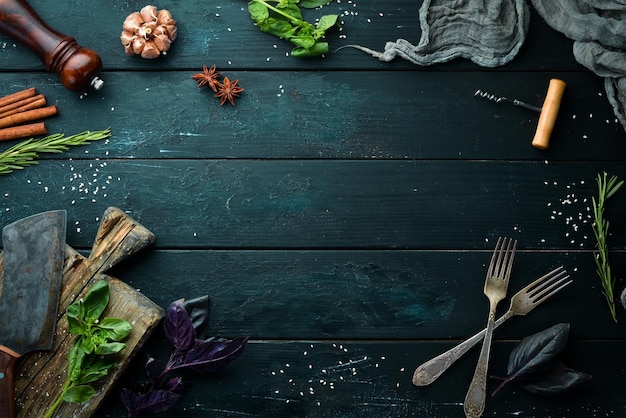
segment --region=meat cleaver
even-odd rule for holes
[[[13,418],[15,414],[14,385],[14,367],[18,358],[31,351],[51,349],[55,330],[63,274],[66,226],[66,210],[56,210],[33,215],[5,226],[2,232],[4,263],[4,276],[0,293],[0,418]]]

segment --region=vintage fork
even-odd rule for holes
[[[534,281],[516,293],[511,299],[509,309],[494,324],[494,330],[513,316],[524,316],[552,296],[573,282],[562,265]],[[461,357],[484,338],[486,328],[458,345],[419,366],[415,371],[413,377],[413,384],[417,386],[426,386],[432,383]]]
[[[464,402],[464,411],[467,417],[480,417],[484,411],[486,395],[486,385],[488,364],[492,337],[494,327],[496,306],[506,295],[517,242],[513,239],[499,237],[488,270],[483,292],[489,300],[489,313],[485,335],[478,362]]]

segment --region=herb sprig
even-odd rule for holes
[[[60,153],[69,150],[69,146],[77,146],[85,144],[110,137],[111,133],[110,129],[96,131],[86,131],[78,134],[67,136],[63,134],[54,134],[41,139],[30,139],[20,142],[0,153],[0,175],[7,174],[19,169],[38,164],[37,159],[40,153]]]
[[[83,403],[95,396],[96,392],[89,384],[98,380],[108,374],[109,370],[116,366],[117,362],[109,356],[118,353],[127,346],[120,341],[125,339],[131,331],[131,326],[127,321],[116,318],[100,318],[109,302],[109,286],[105,280],[100,280],[93,285],[84,298],[69,305],[66,311],[68,319],[68,331],[77,337],[68,355],[68,375],[63,387],[62,392],[46,414],[45,418],[51,418],[55,411],[63,402],[78,403]]]
[[[591,379],[591,375],[567,367],[557,358],[567,345],[570,328],[570,323],[559,323],[545,330],[524,338],[519,343],[510,354],[508,364],[508,376],[500,378],[492,376],[502,382],[491,395],[493,396],[507,384],[513,381],[519,382],[524,389],[532,393],[548,397],[552,397],[566,392]]]
[[[176,404],[182,395],[183,387],[183,377],[171,375],[189,371],[205,375],[214,374],[236,359],[244,352],[248,341],[248,337],[238,337],[231,340],[222,338],[207,337],[209,302],[208,295],[187,301],[182,299],[171,303],[166,312],[163,327],[166,337],[173,348],[164,369],[154,357],[150,356],[145,365],[148,381],[133,388],[123,388],[120,395],[122,402],[128,411],[128,418],[135,418],[144,413],[162,412]]]
[[[338,15],[332,14],[322,16],[315,25],[304,20],[300,7],[305,8],[313,8],[325,5],[333,0],[251,0],[248,4],[248,11],[253,20],[262,31],[290,41],[296,47],[291,50],[291,56],[302,57],[320,56],[328,52],[329,46],[327,42],[323,41],[327,31],[338,25]]]
[[[604,214],[606,200],[615,194],[624,182],[619,180],[615,175],[607,179],[607,174],[605,171],[601,176],[599,173],[596,179],[598,187],[598,199],[592,198],[594,213],[594,222],[592,226],[597,243],[597,251],[593,253],[596,265],[596,270],[601,282],[606,300],[613,320],[617,322],[615,298],[614,295],[614,287],[616,280],[612,274],[609,259],[609,250],[607,241],[609,226],[609,222],[605,219]]]

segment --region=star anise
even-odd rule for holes
[[[198,73],[190,77],[198,82],[198,87],[202,87],[208,85],[216,93],[220,85],[219,80],[218,80],[222,73],[216,72],[216,65],[212,65],[209,70],[206,65],[203,65],[203,73]]]
[[[235,105],[234,101],[244,89],[237,85],[238,80],[230,81],[228,77],[224,77],[223,82],[218,85],[218,89],[214,97],[220,98],[220,105],[224,105],[228,100],[233,106]]]

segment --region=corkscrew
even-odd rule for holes
[[[540,108],[521,101],[517,99],[510,99],[505,97],[497,96],[479,89],[475,92],[474,96],[480,97],[496,102],[496,103],[507,102],[517,106],[523,107],[527,109],[535,111],[540,113],[543,110]]]
[[[559,110],[562,98],[566,85],[564,81],[557,79],[551,79],[549,85],[545,100],[541,108],[529,104],[516,99],[511,99],[489,93],[479,89],[474,94],[475,97],[480,97],[497,103],[506,102],[541,113],[535,135],[532,142],[533,146],[542,149],[548,148],[550,138]]]
[[[90,86],[98,90],[105,84],[98,76],[102,67],[102,62],[97,53],[90,49],[79,46],[75,39],[60,33],[50,27],[42,20],[25,0],[0,0],[0,32],[32,50],[43,62],[47,70],[54,72],[60,77],[62,83],[66,88],[77,91],[84,90]]]

